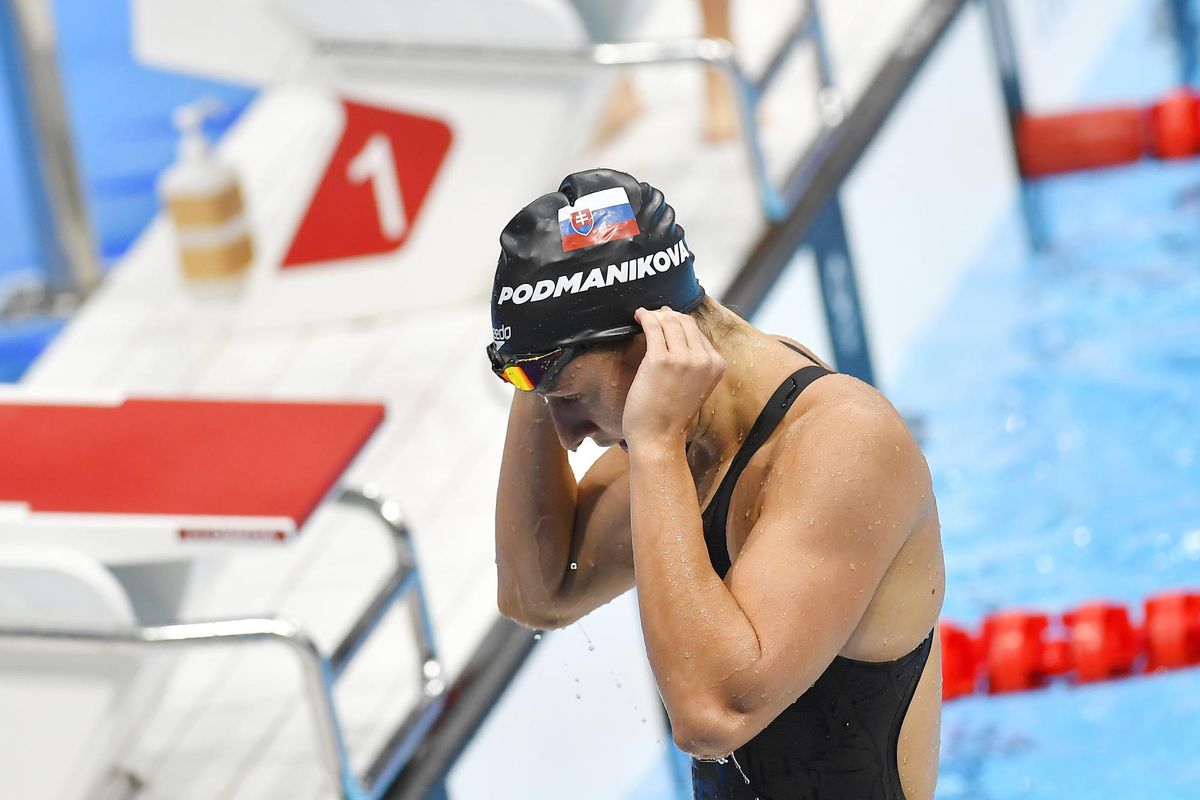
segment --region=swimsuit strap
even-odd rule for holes
[[[731,497],[739,476],[753,456],[774,431],[800,393],[816,379],[832,372],[819,365],[814,364],[799,369],[782,382],[760,412],[746,438],[732,460],[718,488],[702,514],[704,531],[711,562],[716,572],[723,577],[730,567],[726,537],[726,523]],[[786,346],[803,354],[798,348],[784,342]]]

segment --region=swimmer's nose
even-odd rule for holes
[[[579,445],[588,437],[585,435],[568,435],[560,434],[559,438],[562,446],[569,451],[574,452],[578,449]]]
[[[598,427],[586,420],[572,421],[566,419],[554,408],[552,403],[550,414],[552,422],[561,445],[564,449],[574,452],[587,437],[598,431]]]

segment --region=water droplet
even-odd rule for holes
[[[1073,540],[1076,546],[1081,547],[1085,547],[1090,543],[1092,536],[1090,529],[1085,526],[1078,526],[1073,533]]]
[[[533,638],[536,640],[540,640],[542,638],[542,634],[540,632],[536,632],[538,633],[535,633]]]
[[[587,634],[582,625],[577,621],[576,624],[585,637],[589,646],[589,650],[593,649],[592,646],[592,642],[590,638]]]
[[[744,779],[746,784],[749,785],[750,781],[742,769],[740,765],[737,761],[735,753],[731,753],[730,756]]]
[[[581,699],[581,693],[577,692],[575,695],[576,699]]]
[[[577,570],[578,566],[576,562],[571,562],[569,566],[571,570]]]

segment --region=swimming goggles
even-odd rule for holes
[[[584,347],[581,345],[567,346],[542,354],[505,357],[500,355],[496,346],[493,342],[487,346],[487,352],[493,372],[504,381],[511,384],[521,391],[528,392],[547,387],[562,367]]]

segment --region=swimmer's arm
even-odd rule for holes
[[[704,539],[699,502],[682,441],[630,445],[630,509],[639,612],[650,664],[670,719],[674,738],[679,748],[700,756],[721,745],[712,739],[716,730],[725,728],[725,700],[722,694],[722,674],[731,666],[751,661],[758,649],[756,631],[732,594],[712,568]]]
[[[900,419],[859,400],[814,412],[803,428],[811,433],[785,432],[772,476],[765,486],[763,510],[724,583],[712,571],[703,539],[698,504],[681,453],[631,453],[631,502],[639,603],[649,655],[680,748],[697,756],[726,755],[753,737],[815,682],[852,635],[888,566],[898,551],[929,490],[926,463]],[[815,430],[854,430],[853,436],[821,441]],[[815,418],[838,413],[837,421]]]
[[[624,452],[615,447],[600,457],[578,484],[545,407],[535,395],[516,392],[511,409],[497,492],[495,523],[498,609],[505,616],[530,627],[548,629],[563,627],[633,587],[633,569],[629,528],[627,462]],[[570,570],[569,563],[577,562],[577,569]]]
[[[566,567],[575,506],[577,486],[565,451],[560,444],[552,422],[540,398],[530,393],[514,392],[508,423],[497,492],[495,522],[498,606],[502,615],[539,627],[550,627],[547,623],[553,618],[557,595]]]

